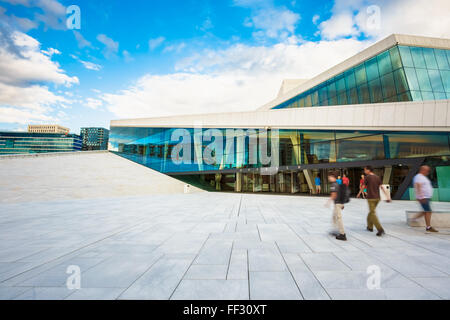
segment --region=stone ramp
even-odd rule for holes
[[[93,198],[103,198],[123,196],[184,193],[185,183],[133,162],[109,152],[78,152],[74,153],[47,154],[27,156],[7,157],[0,158],[0,203],[53,201],[58,200]],[[189,192],[199,192],[204,190],[191,186]]]

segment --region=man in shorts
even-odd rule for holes
[[[431,218],[432,212],[431,208],[430,203],[433,193],[433,189],[430,181],[427,177],[431,170],[429,166],[424,165],[420,167],[419,172],[414,178],[413,182],[415,191],[416,198],[423,210],[419,215],[414,218],[417,219],[423,216],[425,217],[426,229],[427,232],[439,232],[431,226]]]

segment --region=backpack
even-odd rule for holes
[[[344,204],[349,202],[350,200],[350,190],[347,185],[343,184],[341,184],[340,186],[339,184],[338,195],[338,199],[337,203]]]

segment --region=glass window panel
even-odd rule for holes
[[[359,103],[370,103],[370,98],[369,91],[367,85],[368,84],[364,84],[358,87],[358,99]]]
[[[444,87],[444,88],[446,92],[450,92],[450,71],[445,70],[441,70],[440,72]]]
[[[345,75],[346,88],[348,89],[356,87],[356,84],[354,70],[352,69],[350,70],[345,72],[344,77]]]
[[[397,102],[398,100],[396,95],[386,98],[385,97],[383,101],[386,102]]]
[[[369,84],[370,98],[372,103],[373,102],[375,103],[377,102],[381,102],[382,100],[382,96],[381,83],[379,78],[376,79],[369,82]]]
[[[422,97],[422,99],[426,101],[427,100],[433,100],[435,99],[434,96],[433,92],[427,91],[421,91]]]
[[[439,70],[428,70],[428,73],[431,84],[433,91],[438,92],[444,92],[443,84],[442,83]]]
[[[318,92],[316,89],[312,94],[312,100],[313,106],[317,106],[319,103]]]
[[[303,98],[302,97],[299,101],[299,107],[302,108],[305,106],[305,99]]]
[[[341,105],[346,105],[347,103],[347,94],[348,93],[344,92],[338,95],[338,104]]]
[[[389,73],[381,77],[382,88],[383,92],[383,97],[386,98],[392,97],[397,95],[394,80],[393,73]]]
[[[418,80],[421,91],[432,91],[431,86],[429,79],[427,70],[425,69],[416,69],[417,78]]]
[[[379,77],[378,66],[376,57],[375,57],[365,62],[365,63],[367,75],[367,80],[370,81],[375,79]]]
[[[358,104],[358,95],[357,90],[356,88],[352,88],[348,90],[347,98],[348,104]]]
[[[327,86],[328,90],[328,98],[331,98],[336,96],[336,90],[335,81],[333,80],[334,81],[330,81]]]
[[[343,76],[340,76],[336,83],[337,94],[340,95],[344,93],[345,93],[346,89],[345,82],[345,80]]]
[[[413,68],[404,68],[405,70],[406,76],[408,83],[409,89],[412,90],[420,90],[420,89],[416,74],[416,70]]]
[[[448,136],[441,134],[423,134],[413,133],[409,134],[405,133],[389,133],[388,135],[391,158],[404,158],[437,155],[448,155],[449,151]]]
[[[397,97],[398,101],[412,101],[411,95],[409,91],[407,92],[405,92],[401,94],[398,94]]]
[[[319,93],[320,105],[327,105],[328,96],[327,92],[327,88],[328,87],[324,86],[319,89]]]
[[[409,47],[403,46],[398,46],[403,66],[408,67],[414,67],[414,65]]]
[[[394,70],[395,70],[402,67],[402,63],[399,52],[398,46],[392,47],[389,51],[390,56],[393,69]]]
[[[413,59],[414,65],[417,68],[426,68],[426,66],[422,51],[423,51],[421,47],[411,47],[411,54]]]
[[[337,155],[337,161],[346,161],[369,160],[384,159],[384,148],[383,139],[382,135],[370,135],[361,137],[349,139],[341,139],[336,141]]]
[[[397,93],[398,94],[400,94],[408,90],[408,86],[406,80],[405,74],[403,70],[404,69],[398,69],[394,71],[394,79],[396,87]]]
[[[420,91],[410,91],[412,100],[415,101],[422,101],[422,96]]]
[[[379,71],[380,75],[383,75],[388,73],[392,71],[392,67],[391,62],[390,55],[388,51],[387,51],[378,55],[378,58],[377,56]]]
[[[434,50],[431,48],[423,48],[423,53],[427,69],[436,69],[438,68],[436,60],[434,54]]]
[[[444,92],[434,92],[435,99],[440,100],[447,99],[446,97],[446,93]]]
[[[328,100],[328,105],[329,105],[333,106],[338,104],[337,102],[337,98],[335,95],[334,97],[330,97]]]
[[[356,84],[358,86],[365,84],[367,82],[366,71],[364,64],[361,64],[355,68],[355,72]]]
[[[311,107],[312,105],[311,100],[311,96],[310,94],[306,96],[305,99],[305,107]]]
[[[444,70],[450,70],[449,62],[448,62],[445,50],[439,49],[434,49],[435,55],[439,69]]]

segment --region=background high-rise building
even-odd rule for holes
[[[41,125],[28,125],[28,132],[31,133],[51,133],[68,134],[70,130],[68,128],[55,124],[43,124]]]
[[[99,127],[85,127],[81,128],[80,132],[82,140],[82,150],[107,150],[108,146],[109,134],[109,130],[105,128]]]

